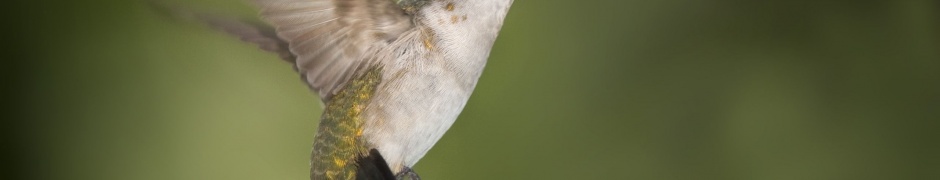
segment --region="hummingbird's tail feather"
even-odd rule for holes
[[[356,162],[358,166],[356,174],[356,180],[394,180],[396,179],[386,162],[379,152],[375,149],[371,149],[368,155],[366,156],[359,157]]]
[[[243,41],[257,45],[260,49],[278,54],[280,58],[293,64],[297,56],[290,52],[288,42],[278,37],[273,27],[264,23],[250,20],[229,15],[228,16],[211,13],[202,12],[154,1],[148,1],[151,7],[157,12],[176,20],[195,21],[209,25],[212,28],[237,37]]]

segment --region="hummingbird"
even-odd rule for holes
[[[324,109],[314,139],[310,162],[310,178],[315,180],[380,179],[421,179],[411,168],[422,158],[453,124],[466,104],[483,70],[494,43],[513,0],[252,0],[259,9],[263,25],[209,18],[207,22],[248,42],[256,44],[262,49],[279,54],[281,58],[291,63],[302,79],[321,99]]]

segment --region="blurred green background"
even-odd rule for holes
[[[940,179],[940,1],[925,1],[685,0],[635,1],[631,0],[566,1],[558,0],[517,0],[512,8],[479,85],[459,120],[415,168],[426,179],[727,179],[798,180],[867,179]],[[4,94],[10,112],[4,130],[10,163],[16,168],[2,171],[14,179],[129,180],[207,180],[306,179],[311,143],[321,106],[286,63],[267,53],[196,23],[173,20],[154,12],[143,1],[117,0],[79,1],[33,1],[13,1],[7,11],[8,46],[3,66]],[[248,4],[231,0],[171,1],[183,5],[252,17],[256,13]]]

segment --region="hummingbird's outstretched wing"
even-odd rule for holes
[[[292,63],[296,60],[296,56],[290,52],[288,43],[277,36],[273,28],[264,24],[253,23],[248,21],[230,18],[226,18],[214,16],[204,15],[199,18],[204,21],[212,27],[233,35],[236,36],[243,41],[257,45],[260,49],[278,54],[281,59]]]
[[[322,100],[326,101],[356,74],[357,69],[365,67],[371,63],[372,55],[365,53],[371,48],[381,48],[397,38],[404,32],[415,27],[409,16],[397,5],[390,0],[253,0],[260,7],[262,19],[272,24],[275,28],[278,36],[289,43],[290,52],[296,56],[296,67],[311,88],[318,92]]]
[[[147,1],[149,6],[158,13],[174,20],[189,21],[197,21],[208,25],[213,28],[235,36],[242,40],[256,45],[261,49],[278,54],[284,60],[293,63],[296,58],[289,50],[289,44],[277,36],[273,27],[269,25],[230,15],[217,14],[200,11],[171,4],[156,0]]]

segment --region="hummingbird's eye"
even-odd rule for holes
[[[428,4],[428,0],[391,0],[393,1],[406,13],[410,15],[412,15],[416,13],[420,7],[424,6],[424,5]]]

